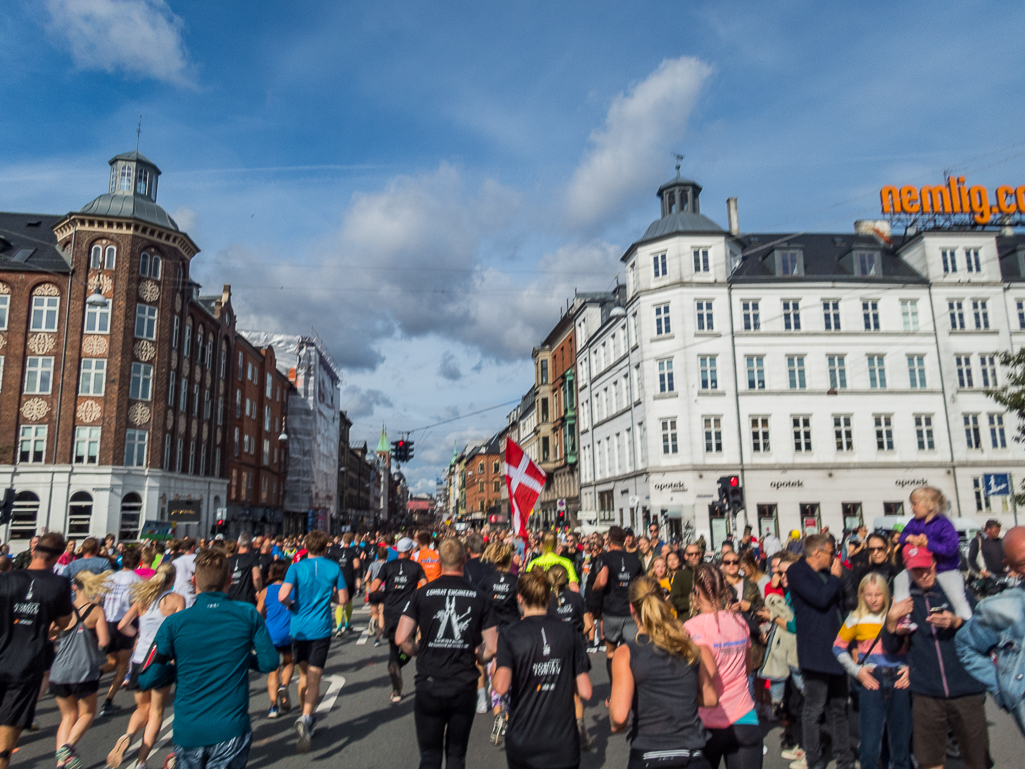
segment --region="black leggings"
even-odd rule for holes
[[[446,769],[465,769],[465,761],[471,728],[476,714],[477,692],[474,686],[454,695],[434,693],[432,681],[417,684],[414,708],[415,723],[421,756],[420,769],[441,769],[444,755]]]
[[[763,757],[761,727],[755,724],[734,724],[724,729],[708,729],[711,736],[704,749],[704,754],[712,769],[718,769],[721,759],[725,758],[726,769],[761,769]]]

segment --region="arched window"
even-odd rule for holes
[[[68,514],[68,535],[88,535],[90,531],[93,501],[92,495],[85,491],[74,492],[70,499]]]
[[[149,183],[149,171],[143,167],[139,167],[137,171],[136,193],[142,195],[147,195]]]
[[[150,273],[150,277],[155,280],[159,280],[161,276],[161,257],[154,253],[151,258]]]
[[[202,326],[198,326],[196,333],[196,358],[197,364],[201,361],[203,352],[204,331]]]
[[[115,270],[116,248],[112,245],[108,245],[105,250],[105,258],[104,269],[109,270]]]
[[[26,491],[16,494],[13,509],[12,518],[9,528],[9,539],[14,540],[29,540],[35,535],[37,526],[37,517],[40,504],[39,498],[35,493]]]
[[[213,343],[214,342],[213,335],[213,331],[208,335],[205,358],[205,365],[208,370],[211,368],[212,363]]]
[[[120,513],[119,536],[119,541],[133,540],[137,539],[140,526],[142,506],[142,499],[138,493],[130,492],[122,498]]]
[[[191,355],[192,336],[192,323],[191,318],[186,321],[186,327],[184,341],[183,354],[186,359]]]
[[[139,274],[144,277],[148,277],[150,273],[150,254],[147,252],[142,252],[140,256],[140,261]]]
[[[90,269],[100,269],[102,266],[102,245],[93,245],[90,252]]]
[[[120,191],[127,192],[132,192],[132,169],[130,165],[125,164],[120,167],[119,187]]]

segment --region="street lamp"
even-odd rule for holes
[[[107,307],[109,303],[107,299],[101,294],[98,287],[94,289],[93,293],[88,296],[86,300],[86,304],[91,307]]]

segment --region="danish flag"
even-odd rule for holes
[[[505,473],[512,515],[513,528],[520,537],[527,538],[527,517],[540,495],[545,483],[546,474],[512,439],[507,439]]]

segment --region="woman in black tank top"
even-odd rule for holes
[[[692,642],[662,596],[663,592],[658,582],[645,575],[633,580],[629,588],[630,610],[638,629],[636,636],[617,649],[612,662],[613,672],[609,714],[613,733],[625,729],[632,709],[634,717],[630,733],[631,749],[628,769],[710,769],[702,751],[708,736],[698,716],[698,706],[711,707],[719,703],[714,684],[716,669],[710,653]]]

